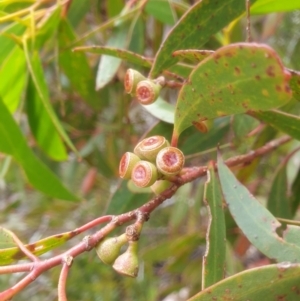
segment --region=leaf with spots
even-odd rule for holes
[[[300,72],[298,71],[288,69],[292,76],[289,84],[293,92],[293,97],[299,101],[300,101]]]
[[[192,63],[198,63],[210,55],[214,53],[214,51],[208,50],[201,50],[193,49],[190,49],[186,50],[178,50],[174,52],[173,51],[173,56],[178,58],[180,60],[186,60]]]
[[[257,110],[266,111],[280,106],[288,102],[292,94],[288,85],[290,75],[284,68],[280,60],[275,51],[266,45],[250,43],[240,43],[229,45],[221,48],[198,64],[192,72],[179,93],[175,114],[174,135],[175,142],[181,132],[196,122],[202,121],[228,115],[243,113],[249,111]]]
[[[118,48],[103,46],[80,46],[82,47],[77,47],[72,50],[75,52],[85,52],[103,55],[108,55],[114,57],[119,58],[130,63],[131,63],[148,68],[150,68],[152,63],[152,59],[148,58],[127,50]]]
[[[281,225],[275,217],[261,204],[254,197],[236,178],[234,175],[226,165],[219,155],[217,165],[222,191],[230,212],[235,221],[247,238],[257,249],[270,258],[279,262],[288,261],[296,263],[300,263],[300,247],[293,244],[289,243],[279,236],[276,231]]]
[[[269,301],[282,300],[290,301],[299,299],[300,287],[299,279],[300,275],[300,264],[291,264],[287,262],[282,263],[269,265],[247,270],[234,275],[223,280],[203,290],[188,300],[189,301],[226,300],[232,300],[241,301],[250,300],[248,301],[260,300]]]
[[[172,53],[177,50],[188,49],[199,49],[209,40],[211,36],[219,32],[222,28],[241,15],[245,10],[245,1],[237,0],[216,1],[214,0],[205,0],[201,1],[197,1],[182,17],[175,26],[174,26],[165,40],[161,45],[159,50],[156,55],[155,60],[150,75],[152,77],[156,77],[164,70],[173,65],[178,61],[178,57],[172,56]],[[257,0],[252,0],[252,4]]]
[[[7,265],[21,259],[25,259],[26,255],[17,247],[12,247],[16,245],[13,240],[9,231],[1,227],[0,236],[0,265]],[[76,233],[72,231],[58,234],[45,238],[33,243],[24,246],[31,252],[36,256],[41,255],[62,245],[67,241],[74,237]],[[6,240],[7,244],[3,239],[3,234],[6,234],[7,239]]]

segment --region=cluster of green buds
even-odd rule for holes
[[[165,84],[165,78],[161,76],[156,79],[152,80],[145,77],[140,73],[133,69],[127,69],[124,80],[124,87],[126,92],[137,98],[138,101],[143,105],[147,105],[151,104],[156,101],[162,88]]]
[[[113,269],[120,274],[126,276],[133,277],[137,277],[139,266],[137,251],[138,251],[138,241],[142,226],[142,224],[138,222],[132,225],[131,225],[126,228],[126,232],[117,237],[110,237],[106,238],[98,243],[95,248],[98,256],[102,262],[108,265],[112,265]],[[129,245],[124,253],[120,254],[122,248],[125,244]]]
[[[180,173],[184,165],[185,160],[184,155],[178,148],[170,146],[169,142],[162,136],[157,135],[145,139],[138,143],[134,149],[134,152],[127,152],[121,157],[119,168],[119,174],[121,178],[131,180],[138,187],[150,187],[157,194],[158,194],[170,186],[168,178]]]

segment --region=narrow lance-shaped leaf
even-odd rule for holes
[[[155,117],[161,120],[162,121],[173,124],[174,122],[174,115],[175,109],[174,105],[170,104],[160,97],[158,97],[158,99],[153,103],[152,104],[143,106],[144,109],[146,110]]]
[[[78,93],[88,104],[94,108],[99,108],[99,97],[95,90],[94,83],[95,77],[90,66],[87,58],[85,54],[80,52],[73,52],[69,46],[77,40],[77,36],[72,27],[69,23],[67,19],[62,19],[59,25],[58,36],[59,53],[58,58],[59,66],[63,72],[67,77],[70,83],[70,88]]]
[[[292,194],[290,199],[291,199],[290,203],[291,201],[292,215],[294,215],[295,214],[299,206],[300,202],[300,169],[299,169],[297,174],[293,182],[291,189]]]
[[[238,181],[219,155],[217,166],[218,166],[219,176],[224,197],[230,212],[239,227],[251,243],[264,254],[270,258],[279,261],[300,262],[300,247],[288,243],[278,236],[276,229],[281,226],[281,225],[273,215],[251,195],[249,191]]]
[[[283,235],[284,240],[292,244],[298,245],[296,246],[300,247],[300,239],[299,241],[300,233],[300,227],[295,225],[287,225],[287,228],[284,230]]]
[[[52,197],[74,201],[79,199],[65,188],[58,178],[37,158],[27,144],[25,139],[16,123],[6,107],[0,98],[0,152],[13,156],[16,161],[21,165],[30,183],[37,189]]]
[[[73,231],[62,233],[45,238],[33,243],[24,246],[29,249],[31,253],[37,256],[45,253],[58,247],[75,236]],[[16,245],[11,236],[7,236],[7,233],[3,231],[3,227],[0,230],[0,236],[1,241],[0,250],[0,265],[7,265],[12,263],[18,260],[26,258],[23,252],[22,253],[18,247],[10,247]],[[5,237],[3,237],[6,233],[7,243],[5,243]]]
[[[16,244],[12,236],[12,232],[2,227],[0,227],[0,249],[5,248],[9,248],[13,246],[16,246]],[[0,263],[1,265],[1,261],[0,259]],[[1,253],[1,249],[0,251]]]
[[[300,264],[291,264],[287,262],[275,264],[247,270],[229,277],[218,283],[205,289],[189,299],[188,301],[228,300],[244,301],[248,300],[255,301],[262,300],[266,301],[283,300],[295,301],[299,299],[300,283],[299,284],[300,270]]]
[[[34,84],[31,76],[29,76],[26,94],[26,108],[28,119],[29,124],[32,132],[38,144],[44,152],[46,154],[51,158],[58,161],[62,161],[67,159],[67,153],[64,145],[61,138],[58,133],[48,113],[45,109],[43,105],[42,101]]]
[[[278,110],[271,110],[273,111],[261,112],[256,112],[250,113],[254,116],[275,128],[276,129],[284,132],[285,133],[298,140],[300,140],[300,117],[288,113],[282,112]]]
[[[250,110],[269,110],[280,106],[286,103],[291,97],[291,92],[288,85],[290,75],[284,68],[280,60],[275,51],[268,46],[251,43],[239,43],[229,45],[221,48],[200,63],[191,74],[188,80],[179,93],[175,116],[174,139],[177,139],[180,133],[195,122],[216,118],[222,116],[247,112]]]
[[[24,89],[26,78],[26,62],[23,50],[18,46],[14,46],[8,55],[4,57],[0,57],[1,62],[0,65],[0,75],[1,81],[0,90],[0,94],[3,100],[10,112],[14,112],[17,108],[21,99],[22,94]],[[0,41],[1,44],[1,38]]]
[[[287,69],[291,74],[292,76],[289,84],[293,92],[293,97],[299,101],[300,101],[300,72],[295,70]]]
[[[173,28],[170,32],[166,39],[162,44],[157,54],[150,74],[152,78],[158,76],[161,72],[177,62],[178,58],[172,56],[171,54],[177,50],[190,49],[198,49],[207,42],[212,35],[218,32],[233,20],[242,14],[245,10],[245,1],[237,0],[218,1],[210,0],[198,1],[190,8]],[[255,1],[255,0],[251,1],[252,5]]]
[[[226,228],[223,208],[221,191],[215,173],[213,164],[209,164],[208,177],[207,181],[205,184],[204,198],[209,214],[209,222],[206,237],[206,251],[203,258],[202,271],[202,289],[210,286],[218,282],[224,278],[225,269],[226,247]]]
[[[291,218],[291,208],[288,196],[287,195],[288,190],[287,183],[287,176],[286,165],[284,164],[283,166],[279,166],[279,167],[276,171],[272,184],[267,203],[267,207],[268,209],[274,216],[288,219]]]
[[[72,50],[75,52],[85,52],[98,54],[103,55],[103,54],[119,58],[130,63],[145,67],[150,68],[152,64],[152,59],[148,58],[145,57],[135,53],[128,50],[118,48],[103,46],[84,46],[80,47],[77,47]]]
[[[299,0],[291,0],[284,2],[286,1],[278,0],[260,0],[255,3],[251,9],[251,14],[265,14],[277,12],[282,12],[300,9],[300,4]]]
[[[45,111],[52,122],[53,126],[63,139],[70,148],[78,155],[78,153],[75,147],[66,133],[56,115],[51,105],[49,98],[49,93],[46,81],[45,82],[42,66],[37,52],[30,53],[28,48],[27,41],[24,41],[23,45],[28,68],[37,92]]]
[[[100,89],[110,82],[115,75],[122,61],[120,58],[118,58],[106,55],[102,55],[99,63],[96,80],[96,90]],[[107,46],[118,48],[125,48],[128,42],[127,38],[128,36],[129,24],[127,22],[114,29],[114,30],[109,39],[107,43]]]
[[[187,50],[178,50],[174,52],[173,53],[172,55],[180,60],[187,60],[191,62],[192,63],[198,63],[210,55],[214,53],[214,51],[208,50],[189,49]]]

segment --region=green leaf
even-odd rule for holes
[[[177,191],[173,198],[174,198],[174,204],[172,207],[172,211],[170,215],[169,221],[169,226],[174,232],[179,230],[181,226],[184,222],[185,217],[187,217],[189,210],[189,205],[186,200],[186,196],[191,194],[191,191],[192,187],[191,183],[187,183],[186,185],[180,187]]]
[[[222,122],[218,122],[214,124],[213,128],[206,133],[202,133],[198,131],[195,127],[192,127],[183,132],[179,141],[178,146],[183,152],[186,155],[190,155],[196,153],[202,152],[209,149],[217,146],[227,134],[230,128],[229,124],[229,120]]]
[[[221,48],[198,65],[191,74],[188,80],[179,93],[175,116],[174,134],[178,137],[183,130],[192,125],[192,123],[227,115],[243,113],[252,110],[267,110],[278,107],[286,103],[292,96],[287,84],[288,79],[280,60],[274,50],[267,46],[251,43],[241,43],[237,44],[232,44]]]
[[[300,234],[300,227],[295,225],[287,225],[287,227],[283,232],[283,236],[284,240],[292,244],[294,244],[299,247],[300,247],[300,242],[299,238]]]
[[[96,89],[99,90],[109,83],[115,75],[122,61],[120,58],[118,58],[106,55],[102,55],[99,63],[96,80]],[[129,28],[128,23],[122,23],[122,25],[114,29],[107,43],[107,46],[117,48],[123,48],[127,45],[128,39],[128,32]]]
[[[169,71],[178,75],[184,78],[188,78],[188,77],[191,73],[193,70],[194,66],[192,65],[185,64],[181,63],[177,63],[179,64],[174,65],[169,68]]]
[[[30,183],[37,189],[52,197],[68,200],[76,201],[78,198],[65,188],[58,178],[36,157],[28,146],[25,139],[16,123],[6,107],[0,99],[0,152],[13,156],[16,161],[21,165]]]
[[[0,46],[1,44],[0,51],[0,55],[1,61],[0,59],[1,64],[3,63],[5,59],[13,49],[16,45],[16,41],[12,38],[16,36],[18,37],[22,35],[26,29],[27,28],[23,25],[18,23],[12,23],[12,24],[2,29],[1,28],[0,37]]]
[[[56,31],[57,31],[59,23],[61,19],[62,5],[58,4],[47,16],[47,18],[42,20],[40,23],[38,23],[36,31],[35,30],[34,35],[32,38],[34,42],[34,46],[37,50],[42,48],[45,43],[50,40]]]
[[[14,246],[16,246],[16,244],[13,238],[12,232],[2,227],[0,227],[0,249],[4,248],[8,248]],[[0,265],[1,263],[1,258],[0,260]],[[1,249],[0,251],[1,253]]]
[[[240,15],[245,11],[245,2],[240,0],[234,0],[220,1],[209,0],[205,1],[198,1],[190,8],[173,28],[166,39],[162,44],[157,54],[150,74],[153,78],[159,75],[161,72],[177,62],[178,58],[172,56],[172,53],[177,50],[190,49],[198,49],[208,41],[211,36],[221,30],[225,26]]]
[[[128,50],[111,47],[101,46],[84,46],[80,47],[77,47],[72,50],[75,52],[85,52],[99,54],[103,55],[103,54],[119,58],[130,63],[145,67],[150,68],[152,64],[150,59],[137,54]]]
[[[295,179],[294,180],[291,188],[292,194],[290,204],[291,202],[292,214],[294,215],[296,213],[300,203],[300,169],[299,169]]]
[[[27,115],[30,127],[33,134],[38,144],[44,152],[46,154],[51,158],[58,161],[62,161],[67,159],[67,153],[64,145],[61,138],[58,133],[48,113],[45,109],[41,98],[38,93],[31,76],[29,77],[26,94],[26,107]]]
[[[253,197],[249,191],[238,181],[219,155],[217,166],[218,166],[219,176],[224,197],[230,212],[239,227],[243,232],[250,242],[264,254],[270,258],[279,261],[300,262],[300,248],[288,243],[276,234],[276,229],[281,226],[281,225],[271,213]]]
[[[251,8],[251,14],[266,14],[276,12],[284,12],[293,10],[300,9],[300,1],[298,0],[291,0],[287,1],[277,0],[258,0]]]
[[[64,73],[67,77],[70,83],[72,89],[78,93],[89,105],[95,108],[98,108],[100,103],[98,94],[96,93],[94,85],[94,75],[90,66],[89,65],[88,60],[85,54],[78,52],[75,53],[68,47],[77,40],[76,34],[74,32],[71,26],[67,20],[61,20],[58,33],[59,53],[58,60],[60,68],[62,69]]]
[[[276,110],[271,110],[273,111],[263,112],[255,112],[251,115],[253,115],[276,129],[284,132],[294,138],[298,140],[300,140],[300,117],[283,112]]]
[[[135,194],[131,192],[128,188],[127,181],[121,181],[116,191],[111,198],[108,204],[107,210],[106,210],[105,214],[115,214],[113,215],[124,213],[139,207],[149,200],[150,195],[149,193],[141,194]]]
[[[67,241],[74,237],[74,231],[57,234],[24,246],[29,249],[33,254],[37,256],[41,255],[62,245]],[[10,247],[11,244],[16,245],[13,241],[11,237],[8,237],[9,244],[7,245],[0,243],[0,265],[7,265],[12,263],[18,260],[25,259],[26,257],[23,252],[22,253],[18,247]],[[1,233],[4,228],[0,228],[0,236],[2,236]],[[1,241],[2,243],[2,239],[0,237]]]
[[[163,99],[161,97],[157,97],[159,98],[153,103],[152,104],[143,106],[143,108],[149,112],[150,114],[159,119],[162,121],[173,124],[174,122],[174,117],[175,107],[171,104],[167,102]]]
[[[288,219],[292,218],[291,215],[291,208],[289,200],[287,196],[288,189],[287,184],[287,178],[286,165],[284,164],[283,166],[279,166],[275,173],[275,176],[273,180],[267,203],[267,208],[274,216]]]
[[[18,46],[14,46],[9,54],[3,59],[0,70],[1,85],[0,86],[0,95],[10,112],[15,112],[19,104],[24,88],[27,75],[26,72],[26,60],[23,51]]]
[[[173,10],[168,0],[149,0],[146,5],[145,10],[149,15],[151,15],[163,23],[173,25],[175,22],[175,15]]]
[[[227,278],[214,285],[209,287],[187,300],[190,301],[226,300],[244,301],[248,300],[255,301],[262,300],[266,301],[283,300],[296,301],[299,297],[300,283],[299,285],[300,269],[300,265],[296,264],[291,264],[287,262],[280,263],[247,270]]]
[[[300,72],[295,70],[287,69],[291,74],[292,76],[290,80],[289,84],[293,92],[293,95],[295,99],[300,100]]]
[[[24,50],[28,68],[37,92],[43,106],[43,109],[50,119],[53,125],[53,129],[55,129],[74,153],[78,155],[78,153],[75,147],[66,133],[56,115],[51,105],[49,97],[49,93],[46,81],[45,82],[44,74],[39,56],[37,52],[29,53],[27,42],[28,41],[24,41]]]
[[[215,173],[213,164],[209,164],[208,178],[205,184],[204,201],[208,210],[209,218],[209,223],[207,228],[206,241],[206,251],[203,258],[202,271],[202,289],[210,286],[220,281],[224,278],[226,254],[226,228],[220,187],[217,179]]]
[[[193,49],[190,49],[186,50],[178,50],[174,52],[173,53],[172,55],[180,60],[187,60],[191,62],[192,63],[198,63],[209,56],[214,53],[214,51],[208,50],[201,50]]]
[[[250,116],[243,114],[238,114],[234,116],[232,124],[233,129],[235,136],[235,138],[239,141],[244,140],[246,135],[259,125],[259,122],[254,118]]]

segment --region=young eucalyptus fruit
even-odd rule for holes
[[[132,170],[135,164],[140,161],[140,158],[135,154],[131,152],[126,152],[122,157],[119,164],[119,176],[123,179],[130,179],[131,177]]]
[[[155,195],[159,195],[160,194],[167,189],[171,187],[172,184],[173,183],[167,180],[159,180],[157,181],[150,187],[153,193],[155,193]]]
[[[152,136],[144,139],[138,143],[134,149],[134,153],[139,157],[142,159],[145,159],[152,162],[155,162],[156,158],[157,155],[160,150],[168,146],[169,146],[169,142],[167,141],[165,137],[157,135],[156,136]]]
[[[131,277],[137,277],[139,268],[138,263],[137,248],[138,250],[138,241],[130,241],[127,250],[116,259],[113,265],[114,270],[120,274]]]
[[[136,186],[141,187],[148,187],[152,185],[157,180],[158,176],[157,169],[155,165],[147,161],[140,160],[133,168],[131,176],[131,179]]]
[[[163,86],[149,79],[147,79],[139,82],[136,87],[136,91],[135,93],[136,97],[140,104],[144,105],[148,105],[151,104],[156,101]]]
[[[175,147],[170,146],[163,149],[158,152],[156,159],[156,165],[159,172],[166,176],[171,176],[179,174],[183,167],[185,162],[184,153],[183,155],[182,151]]]
[[[113,263],[119,255],[121,247],[125,244],[127,243],[127,237],[125,233],[117,237],[114,237],[106,238],[98,243],[95,248],[98,256],[101,260],[104,263],[109,265],[113,264]]]
[[[128,69],[126,72],[124,80],[124,86],[126,93],[130,94],[133,96],[135,96],[136,88],[138,83],[141,81],[146,79],[142,74],[137,71],[133,69]]]

